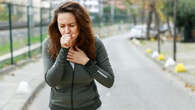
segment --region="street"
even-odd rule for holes
[[[133,46],[128,40],[127,36],[116,36],[114,37],[107,38],[103,40],[103,41],[107,49],[108,53],[114,72],[115,76],[115,80],[113,88],[108,89],[98,84],[98,88],[101,99],[103,104],[101,110],[195,110],[195,94],[183,87],[185,85],[176,78],[168,73],[164,71],[156,64]],[[51,91],[47,85],[37,96],[33,102],[31,106],[29,106],[29,110],[48,110],[49,92]]]

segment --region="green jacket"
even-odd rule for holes
[[[64,110],[96,110],[100,105],[101,107],[101,102],[99,98],[99,96],[96,85],[94,81],[95,80],[97,81],[106,87],[110,88],[113,84],[114,80],[114,76],[113,71],[111,67],[107,53],[103,44],[97,37],[96,40],[96,59],[97,60],[88,62],[85,66],[79,64],[75,64],[74,69],[73,69],[71,65],[66,59],[66,58],[68,50],[69,49],[61,48],[57,57],[55,60],[52,60],[48,52],[48,49],[49,39],[46,39],[43,43],[43,49],[42,51],[44,68],[45,80],[50,87],[51,87],[50,102],[50,107],[53,110],[60,107]]]

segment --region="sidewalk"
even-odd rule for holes
[[[11,72],[7,74],[0,75],[0,86],[1,90],[0,99],[0,110],[25,110],[25,109],[35,96],[38,91],[44,86],[44,76],[43,71],[42,60],[38,59],[32,59],[32,63],[29,63],[24,66],[21,68],[16,68],[16,70]],[[28,82],[25,84],[21,84],[21,80],[22,81]],[[21,88],[22,86],[22,90]]]
[[[133,43],[135,47],[141,51],[148,57],[162,67],[162,69],[169,72],[169,73],[177,78],[183,82],[185,87],[188,88],[190,88],[193,93],[195,90],[195,53],[194,48],[195,50],[195,44],[193,43],[182,43],[178,42],[177,45],[177,60],[176,64],[181,63],[185,64],[186,72],[182,72],[178,73],[174,72],[175,67],[176,65],[168,67],[167,68],[164,66],[166,61],[158,61],[152,57],[153,52],[157,51],[157,41],[137,41],[140,43],[136,43],[133,41],[130,42]],[[173,46],[171,41],[163,41],[165,42],[161,42],[161,52],[164,56],[165,54],[165,60],[169,59],[167,58],[172,58],[173,50]],[[146,49],[150,49],[153,51],[150,54],[146,53]]]

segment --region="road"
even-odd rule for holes
[[[98,84],[99,93],[100,93],[103,104],[101,110],[195,110],[195,93],[189,92],[191,91],[183,87],[185,85],[176,78],[168,73],[164,71],[157,65],[152,61],[145,56],[144,56],[142,52],[138,50],[128,41],[126,36],[115,36],[115,37],[104,39],[104,43],[107,49],[115,74],[115,81],[114,85],[110,90]],[[29,110],[47,110],[48,108],[49,89],[50,88],[46,87],[38,94],[36,99],[35,99],[33,104],[29,108]]]

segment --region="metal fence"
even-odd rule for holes
[[[0,53],[1,59],[0,57],[0,62],[9,60],[10,58],[10,63],[13,64],[15,63],[15,56],[25,55],[30,58],[32,57],[32,51],[40,47],[40,51],[41,49],[41,44],[43,40],[47,35],[47,30],[50,18],[51,13],[49,8],[34,7],[30,6],[22,5],[7,3],[0,3],[0,51],[1,49]]]
[[[48,25],[50,21],[52,13],[52,11],[50,8],[46,8],[36,7],[26,5],[22,5],[7,3],[0,3],[0,57],[0,69],[1,67],[1,63],[6,61],[7,64],[14,64],[17,62],[18,58],[17,57],[22,55],[26,58],[30,58],[33,57],[33,52],[35,49],[40,51],[37,52],[41,52],[41,44],[43,40],[47,37],[48,33]],[[123,14],[117,13],[113,16],[109,13],[105,13],[101,16],[98,14],[90,13],[90,16],[92,20],[95,33],[102,37],[110,36],[114,34],[119,30],[122,32],[121,30],[125,31],[123,30],[129,29],[129,25],[132,21],[132,17],[127,15],[128,14]],[[23,59],[24,58],[20,58],[18,59]]]
[[[104,14],[102,16],[98,14],[90,13],[91,18],[92,20],[93,26],[95,33],[99,35],[101,37],[105,37],[110,36],[124,32],[128,30],[130,30],[131,27],[133,22],[133,16],[131,15],[126,14],[128,13],[124,14],[116,13],[113,15],[110,13],[105,13],[104,11]]]

